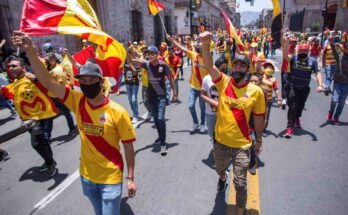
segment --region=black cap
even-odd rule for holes
[[[87,63],[82,66],[81,66],[79,70],[79,74],[74,77],[76,78],[80,78],[82,76],[86,76],[88,75],[93,76],[97,76],[101,78],[103,77],[101,68],[100,68],[98,64],[92,63]]]

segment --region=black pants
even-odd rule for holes
[[[300,118],[302,116],[302,112],[305,106],[305,103],[307,99],[310,92],[310,88],[309,87],[301,88],[296,88],[291,86],[287,86],[287,101],[289,109],[288,110],[288,123],[287,127],[293,127],[296,120]]]
[[[31,137],[31,145],[44,160],[47,165],[51,165],[54,161],[55,162],[53,158],[53,153],[50,145],[48,141],[44,135],[44,128],[45,120],[39,120],[38,123],[29,130]]]
[[[286,91],[286,83],[287,85],[286,80],[287,76],[286,72],[282,72],[281,75],[281,89],[282,99],[286,99],[287,98]]]
[[[182,61],[180,68],[179,66],[181,76],[183,79],[183,70],[184,58],[181,58],[181,63]]]

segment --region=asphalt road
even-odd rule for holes
[[[250,177],[248,206],[251,214],[276,215],[293,215],[297,214],[316,215],[346,215],[348,210],[348,179],[347,166],[348,113],[347,106],[341,117],[345,124],[338,126],[325,123],[329,106],[330,98],[315,92],[316,83],[312,80],[312,89],[302,119],[303,130],[297,131],[295,136],[289,140],[282,137],[286,126],[286,111],[273,107],[269,127],[270,133],[264,140],[264,150],[260,157],[258,176]],[[135,143],[136,155],[136,168],[135,175],[138,188],[137,196],[133,199],[127,199],[127,188],[124,186],[121,215],[181,215],[230,214],[233,207],[233,187],[229,187],[225,194],[216,194],[216,185],[218,178],[212,166],[214,162],[211,152],[212,147],[207,134],[188,134],[192,121],[188,108],[188,83],[190,68],[185,67],[185,81],[180,81],[179,98],[182,103],[169,105],[166,112],[167,128],[168,155],[164,157],[160,155],[158,146],[153,144],[158,134],[151,123],[143,123],[136,129],[137,139]],[[78,172],[80,143],[79,137],[70,140],[66,135],[68,130],[64,117],[59,117],[54,122],[52,149],[60,172],[51,180],[36,172],[43,161],[31,147],[28,133],[22,134],[2,144],[1,148],[5,149],[11,153],[11,159],[0,165],[0,215],[43,214],[57,215],[62,214],[93,214],[93,210],[87,199],[83,196]],[[0,135],[17,126],[20,122],[16,120],[3,123],[2,119],[6,118],[7,110],[0,110]],[[119,97],[112,94],[111,99],[121,104],[128,110],[130,109],[126,95],[122,93]],[[142,102],[139,107],[141,115],[146,113]],[[280,55],[274,61],[279,67]],[[139,100],[141,103],[141,94],[139,90]]]

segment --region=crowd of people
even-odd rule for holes
[[[326,30],[322,38],[310,37],[302,34],[298,37],[287,29],[282,31],[281,46],[282,60],[280,85],[275,75],[276,67],[270,59],[276,56],[275,42],[268,32],[244,32],[240,35],[244,45],[242,50],[225,31],[218,30],[185,37],[166,35],[166,42],[162,42],[159,47],[140,41],[129,42],[126,46],[127,56],[120,82],[123,78],[131,110],[130,114],[120,105],[108,98],[112,87],[108,78],[104,77],[100,67],[91,58],[83,65],[74,62],[67,49],[58,55],[49,44],[45,46],[45,55],[38,55],[30,37],[15,30],[12,40],[13,45],[21,47],[27,56],[24,60],[21,56],[12,55],[2,61],[0,99],[2,106],[11,110],[10,118],[19,116],[22,121],[30,120],[35,122],[29,130],[32,147],[45,160],[39,171],[53,178],[57,171],[57,164],[50,145],[53,119],[60,114],[65,116],[69,128],[68,135],[73,136],[80,135],[82,145],[81,150],[80,172],[83,192],[91,201],[96,214],[119,214],[121,198],[124,166],[119,143],[122,142],[127,166],[127,184],[129,197],[135,196],[137,190],[134,176],[135,156],[133,144],[135,137],[133,126],[141,120],[149,121],[152,117],[159,136],[153,142],[160,145],[162,157],[167,154],[166,137],[166,106],[179,101],[179,80],[183,80],[183,64],[191,65],[188,96],[180,99],[188,99],[188,107],[192,120],[191,134],[208,132],[215,160],[215,169],[218,175],[217,192],[223,192],[226,188],[227,173],[231,159],[233,166],[233,178],[236,194],[237,214],[242,215],[245,209],[247,198],[247,173],[256,174],[257,156],[261,153],[263,139],[266,135],[273,103],[287,111],[286,138],[291,138],[296,130],[301,128],[301,116],[310,91],[310,82],[314,73],[318,85],[317,92],[324,92],[327,96],[332,94],[331,103],[328,107],[327,121],[336,125],[341,123],[339,119],[348,95],[348,38],[347,33]],[[148,114],[144,120],[139,117],[139,107],[138,92],[142,84],[142,99]],[[1,161],[8,159],[10,154],[0,148]],[[325,75],[325,80],[321,76],[319,61],[321,60]],[[197,98],[201,115],[197,115],[196,106]],[[78,68],[78,74],[73,74],[72,65]],[[213,52],[218,53],[218,59],[213,60]],[[107,194],[113,194],[112,202]],[[75,122],[71,113],[75,114]]]

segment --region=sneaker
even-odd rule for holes
[[[200,128],[200,133],[205,133],[207,129],[205,125],[201,125]]]
[[[4,150],[0,150],[0,163],[2,163],[9,159],[10,157],[8,152]]]
[[[293,128],[287,128],[287,131],[285,135],[285,138],[290,139],[291,137],[294,133]]]
[[[68,136],[76,136],[78,133],[78,131],[76,127],[75,128],[70,130],[68,134]]]
[[[285,110],[286,108],[286,99],[283,99],[282,102],[282,109]]]
[[[161,155],[163,156],[167,155],[167,149],[165,145],[164,145],[162,146],[161,147]]]
[[[45,162],[43,165],[38,168],[38,171],[41,172],[39,173],[44,172],[48,170],[48,166]]]
[[[53,163],[49,166],[48,167],[46,171],[47,175],[51,178],[52,177],[57,173],[56,162]]]
[[[295,127],[298,128],[303,128],[301,126],[300,119],[299,118],[295,120]]]
[[[136,124],[138,121],[139,123],[139,121],[138,117],[133,117],[132,122],[132,124]]]
[[[221,192],[225,191],[227,187],[227,182],[226,184],[227,178],[227,173],[225,173],[226,177],[225,181],[224,179],[223,181],[220,177],[217,185],[217,192]]]
[[[151,112],[148,112],[147,117],[146,115],[145,121],[150,121],[150,120],[152,116]]]
[[[334,122],[335,125],[341,125],[341,121],[340,123],[339,119],[335,119]]]
[[[256,175],[256,169],[255,164],[253,167],[249,168],[249,173],[252,175]]]
[[[191,133],[197,131],[195,130],[199,129],[199,125],[197,124],[193,124],[192,128],[190,130]]]
[[[333,120],[332,121],[333,114],[329,112],[327,118],[327,122],[332,122]]]

